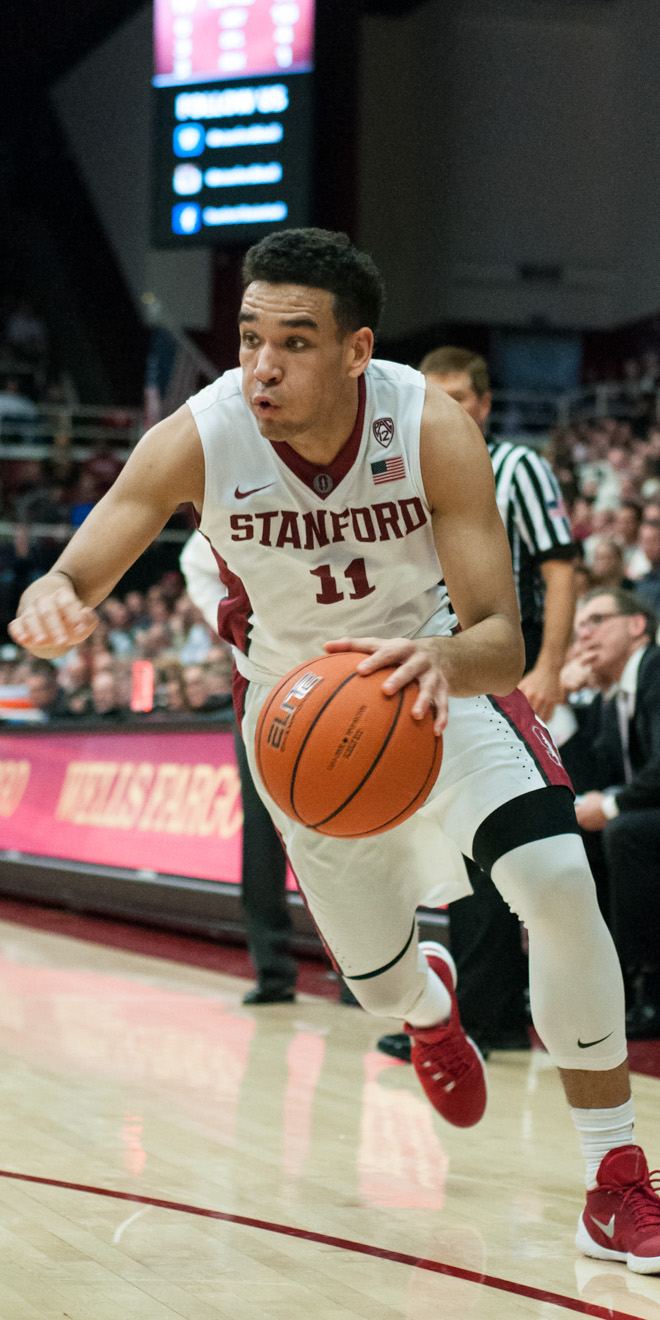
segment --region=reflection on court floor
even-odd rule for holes
[[[411,1069],[378,1055],[374,1040],[389,1024],[330,1001],[302,995],[296,1004],[246,1009],[241,1004],[244,980],[6,923],[0,926],[0,1242],[0,1314],[4,1320],[99,1320],[124,1314],[147,1320],[318,1316],[415,1320],[574,1315],[660,1319],[660,1279],[636,1278],[622,1268],[578,1258],[571,1242],[582,1199],[580,1158],[557,1078],[544,1054],[492,1056],[490,1107],[481,1125],[467,1133],[445,1126],[424,1101]],[[636,1078],[640,1137],[657,1163],[657,1079]]]

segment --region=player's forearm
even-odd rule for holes
[[[90,514],[49,573],[30,586],[21,597],[16,619],[9,624],[12,639],[36,656],[55,658],[86,639],[98,624],[98,618],[92,609],[108,595],[116,583],[157,534],[166,518],[143,499],[117,497],[111,491]]]
[[[519,624],[505,614],[494,614],[453,637],[435,639],[438,659],[448,682],[450,695],[457,697],[469,697],[482,694],[506,695],[516,687],[523,673],[525,660],[523,639]]]
[[[546,561],[541,567],[546,586],[546,592],[542,641],[536,667],[542,667],[559,673],[564,663],[573,633],[575,606],[574,572],[572,563],[567,561]]]

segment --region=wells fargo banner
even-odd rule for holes
[[[22,736],[0,734],[0,849],[113,866],[236,883],[240,881],[242,814],[239,780],[231,732],[127,732],[106,733],[38,734]]]

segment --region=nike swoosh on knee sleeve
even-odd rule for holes
[[[584,1049],[589,1048],[603,1042],[608,1039],[613,1033],[612,1031],[605,1036],[594,1041],[588,1042],[582,1042],[579,1038],[577,1043],[579,1048]]]

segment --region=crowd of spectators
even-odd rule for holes
[[[127,428],[133,423],[133,414],[127,409],[111,409],[99,416],[112,443],[94,443],[88,458],[74,456],[74,443],[87,444],[85,435],[76,435],[72,420],[79,405],[75,385],[69,376],[52,359],[48,332],[44,320],[26,299],[3,297],[0,290],[0,444],[7,447],[0,460],[0,520],[29,528],[36,525],[77,527],[119,474],[122,462],[115,449],[125,447]],[[47,567],[57,553],[57,541],[42,537],[45,543],[34,549],[40,568]]]
[[[177,573],[169,573],[145,593],[133,590],[123,596],[111,596],[97,609],[101,622],[90,638],[56,662],[22,655],[11,643],[0,648],[0,693],[24,693],[39,722],[86,720],[117,722],[133,719],[211,715],[231,707],[232,654],[207,625],[200,611],[190,600]],[[135,711],[135,661],[147,661],[153,668],[153,712]],[[25,716],[8,700],[3,711],[0,698],[0,718],[11,721]]]
[[[25,440],[24,424],[40,414],[53,417],[53,434],[48,437],[48,456],[37,459],[12,456],[0,459],[0,519],[12,527],[0,539],[0,645],[4,644],[0,684],[27,683],[35,705],[47,716],[120,718],[130,709],[133,661],[149,660],[155,668],[155,708],[174,712],[207,709],[228,696],[230,677],[229,655],[188,598],[177,575],[170,573],[150,590],[111,597],[100,609],[101,623],[88,643],[57,664],[12,658],[6,627],[25,588],[52,565],[62,546],[61,534],[48,536],[47,526],[77,528],[116,478],[123,465],[115,449],[100,443],[83,462],[72,459],[66,427],[57,431],[58,406],[66,414],[67,384],[49,375],[49,341],[44,321],[26,300],[0,301],[0,439],[9,440],[12,420]],[[623,362],[619,393],[612,397],[613,414],[555,429],[540,445],[556,472],[570,517],[575,544],[579,596],[594,587],[633,589],[660,615],[660,422],[656,416],[660,385],[660,356],[649,351]]]
[[[548,455],[561,486],[569,513],[575,543],[579,596],[594,587],[622,587],[636,592],[655,612],[660,614],[660,425],[653,423],[648,428],[615,418],[603,418],[556,430],[549,439]]]

